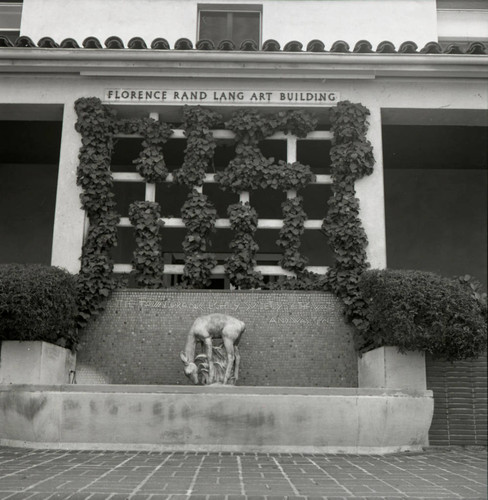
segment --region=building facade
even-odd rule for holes
[[[330,108],[345,100],[364,105],[370,111],[368,137],[374,149],[375,172],[356,183],[362,223],[368,238],[367,257],[372,268],[424,269],[449,276],[471,274],[486,286],[486,213],[488,104],[487,75],[488,6],[486,1],[400,0],[213,1],[205,3],[192,0],[28,0],[0,3],[0,192],[0,262],[49,263],[77,273],[88,222],[80,204],[76,175],[82,138],[75,128],[77,117],[73,104],[82,97],[97,97],[122,119],[144,116],[174,124],[174,132],[165,147],[165,160],[171,171],[183,162],[185,136],[180,125],[184,105],[199,105],[219,112],[226,121],[239,109],[253,109],[265,114],[301,109],[317,116],[317,129],[304,138],[280,132],[262,143],[264,155],[289,163],[309,164],[317,178],[303,193],[307,220],[301,248],[311,270],[325,274],[333,256],[320,229],[331,192],[330,159]],[[144,180],[132,165],[141,148],[141,137],[119,136],[112,160],[117,208],[121,216],[118,231],[119,244],[114,251],[115,271],[122,274],[130,272],[134,238],[128,215],[129,205],[136,200],[159,201],[164,223],[163,250],[169,282],[177,282],[183,270],[181,245],[185,226],[179,214],[187,192],[169,182],[158,186]],[[219,213],[212,247],[217,257],[213,287],[228,288],[223,266],[232,236],[226,210],[230,204],[248,199],[259,215],[257,261],[260,273],[270,278],[288,273],[279,267],[280,249],[275,245],[282,222],[281,203],[297,193],[282,194],[269,189],[254,194],[221,192],[214,175],[226,167],[235,154],[231,132],[222,128],[215,132],[217,148],[202,188]],[[486,423],[486,402],[475,425]]]

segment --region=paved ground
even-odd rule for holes
[[[300,499],[304,500],[357,498],[366,499],[486,499],[486,449],[430,449],[425,452],[383,456],[227,453],[168,453],[35,450],[0,447],[0,499],[17,499],[125,500],[259,500]]]

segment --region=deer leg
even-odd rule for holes
[[[212,384],[214,382],[215,378],[214,367],[213,362],[212,341],[213,340],[209,337],[204,339],[204,343],[205,345],[208,364],[209,373],[209,377],[208,384]]]
[[[239,373],[240,357],[240,355],[239,350],[237,345],[234,346],[235,354],[235,365],[234,374],[235,382],[237,382]]]
[[[223,339],[224,346],[227,354],[227,364],[224,378],[223,385],[226,385],[232,373],[235,358],[234,349],[234,345],[232,340],[227,339]]]

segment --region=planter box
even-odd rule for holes
[[[69,383],[70,371],[75,370],[76,356],[70,350],[48,343],[40,341],[3,341],[1,345],[0,358],[0,384],[41,384],[56,385]]]
[[[425,353],[417,351],[413,352],[400,353],[396,347],[381,347],[365,353],[358,361],[358,387],[363,388],[383,388],[417,390],[426,391],[426,380]]]

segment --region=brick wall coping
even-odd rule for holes
[[[251,395],[294,395],[305,396],[376,397],[380,396],[389,397],[433,397],[432,390],[422,391],[375,388],[334,388],[310,387],[226,386],[205,386],[153,385],[136,385],[114,384],[80,385],[76,384],[66,385],[44,385],[11,384],[7,385],[0,385],[0,392],[28,392],[97,393],[158,394],[193,394],[197,395],[206,394]]]
[[[150,294],[182,293],[189,294],[194,293],[217,294],[223,293],[226,294],[317,294],[323,294],[334,295],[332,292],[322,291],[292,290],[263,290],[259,289],[243,290],[205,289],[179,289],[175,288],[151,289],[124,288],[122,289],[118,289],[112,292],[112,295],[129,293],[134,294],[132,293]]]

